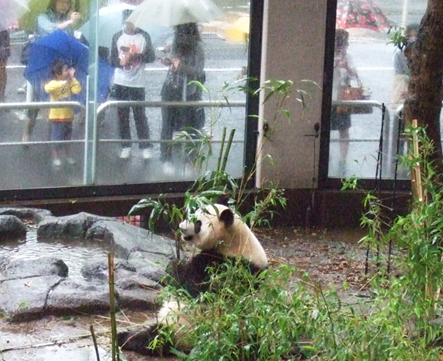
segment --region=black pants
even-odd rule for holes
[[[168,107],[164,106],[162,109],[162,121],[161,138],[163,141],[172,139],[173,132],[188,128],[193,128],[199,130],[203,128],[205,121],[205,113],[203,108],[195,107],[176,107],[178,106]],[[161,153],[161,160],[165,161],[167,160],[171,160],[172,156],[172,150],[171,145],[167,142],[162,142],[160,147]],[[187,101],[198,101],[202,99],[202,92],[199,87],[194,94],[187,96]],[[162,101],[177,101],[181,99],[181,95],[177,100],[165,91],[165,84],[162,90]]]
[[[117,100],[134,101],[145,101],[145,92],[144,88],[139,88],[123,86],[114,84],[114,95]],[[145,112],[145,108],[136,106],[132,108],[137,134],[139,140],[150,140],[148,121]],[[129,117],[130,107],[118,107],[119,127],[119,131],[121,139],[131,139]],[[139,148],[142,149],[153,146],[148,142],[139,142]],[[132,142],[125,142],[121,144],[124,147],[130,147]]]

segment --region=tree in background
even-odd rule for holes
[[[435,166],[438,174],[443,174],[443,156],[441,143],[440,120],[440,115],[442,103],[443,53],[443,42],[440,35],[443,34],[443,0],[428,0],[427,9],[421,21],[418,33],[417,40],[406,47],[405,54],[408,59],[410,70],[410,79],[408,91],[409,96],[404,105],[406,123],[411,124],[413,119],[417,119],[419,127],[426,127],[428,136],[434,145],[434,151],[430,158],[435,161]]]

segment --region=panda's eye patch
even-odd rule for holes
[[[203,223],[199,220],[195,222],[194,225],[194,230],[195,234],[196,234],[200,233],[202,224]]]

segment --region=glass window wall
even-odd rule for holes
[[[403,91],[407,90],[408,72],[407,64],[403,52],[390,42],[395,30],[412,28],[419,24],[427,6],[427,0],[383,0],[371,1],[337,0],[337,12],[333,75],[328,170],[328,178],[340,178],[352,176],[369,179],[382,175],[382,179],[394,179],[396,172],[395,162],[397,155],[405,152],[404,139],[398,137],[402,130],[398,123],[404,97]],[[362,104],[345,104],[347,86],[358,87],[361,83],[363,87],[363,94],[369,103],[366,107],[361,108]],[[407,179],[408,175],[404,169],[396,173],[399,179]]]
[[[11,1],[11,17],[2,25],[10,41],[10,56],[2,59],[1,80],[5,87],[5,96],[0,106],[2,129],[0,135],[1,159],[0,191],[91,186],[104,186],[189,181],[214,168],[218,157],[224,128],[229,132],[235,128],[235,136],[230,153],[227,171],[234,177],[241,177],[244,166],[246,115],[246,94],[235,87],[244,83],[238,80],[245,76],[249,58],[248,50],[250,2],[234,0],[214,0],[208,12],[202,12],[201,2],[195,2],[195,8],[184,12],[194,14],[196,20],[188,19],[193,25],[166,23],[162,9],[157,9],[159,15],[153,18],[144,15],[143,11],[153,11],[144,1],[54,0],[31,0],[23,7],[20,1]],[[27,64],[23,64],[23,48],[30,42]],[[178,6],[170,16],[178,19],[181,11]],[[62,63],[58,65],[53,61],[62,59]],[[222,102],[226,95],[230,103]]]

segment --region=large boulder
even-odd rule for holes
[[[17,217],[13,215],[0,215],[0,245],[2,240],[11,239],[20,239],[26,237],[27,229],[23,222]]]
[[[60,240],[69,245],[70,240],[102,245],[104,249],[115,254],[114,264],[115,296],[118,306],[124,308],[149,310],[156,308],[158,292],[161,288],[160,281],[166,273],[166,267],[175,257],[175,245],[174,240],[156,235],[146,230],[112,218],[83,213],[64,217],[55,217],[39,210],[39,216],[34,215],[28,210],[22,213],[14,209],[17,215],[21,214],[26,219],[39,219],[36,232],[39,242]],[[102,312],[108,312],[110,306],[108,276],[108,257],[102,256],[85,263],[81,269],[81,275],[73,278],[68,267],[62,258],[57,258],[46,255],[42,255],[33,259],[12,260],[5,256],[0,257],[0,312],[9,316],[11,320],[18,321],[33,319],[49,315],[67,315],[79,312],[92,314]],[[19,221],[18,216],[9,215]]]

